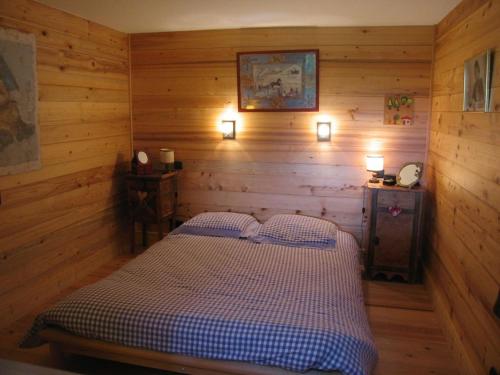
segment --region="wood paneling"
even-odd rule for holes
[[[0,26],[35,34],[37,43],[38,103],[38,117],[40,129],[42,168],[32,172],[0,177],[0,304],[0,327],[4,327],[74,283],[119,253],[124,245],[124,196],[122,176],[130,156],[130,128],[128,36],[85,20],[29,0],[0,1]]]
[[[426,174],[430,196],[430,226],[428,234],[428,244],[429,250],[427,268],[428,282],[432,287],[436,305],[444,320],[446,329],[464,374],[486,374],[492,366],[500,370],[500,321],[492,312],[500,286],[500,184],[500,115],[500,72],[498,58],[500,51],[500,1],[465,0],[438,25],[435,46],[435,58],[432,88],[432,117]],[[462,113],[464,60],[490,48],[495,49],[496,59],[492,88],[494,92],[493,113]]]
[[[276,213],[297,212],[332,219],[359,237],[361,232],[362,185],[366,180],[364,157],[370,151],[371,141],[379,141],[386,161],[386,170],[393,173],[406,161],[424,161],[429,113],[429,95],[434,27],[370,27],[366,28],[270,28],[139,34],[131,36],[134,147],[148,150],[156,158],[161,147],[174,148],[177,160],[183,160],[185,169],[180,178],[180,216],[185,219],[205,210],[229,210],[251,213],[263,220]],[[331,144],[318,144],[315,133],[316,113],[241,113],[237,141],[222,141],[216,125],[225,108],[237,108],[236,52],[254,50],[299,49],[317,47],[320,51],[320,113],[330,115],[337,124]],[[382,125],[384,94],[405,93],[415,95],[416,123],[411,127],[391,127]]]

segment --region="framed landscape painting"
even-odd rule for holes
[[[238,92],[238,111],[254,112],[275,111],[318,111],[319,105],[319,71],[318,67],[319,57],[319,50],[294,50],[290,51],[245,52],[237,54]]]

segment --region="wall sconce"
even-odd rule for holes
[[[221,123],[222,136],[223,140],[230,139],[236,139],[236,121],[232,120],[222,120]]]
[[[370,172],[373,172],[372,177],[369,181],[371,183],[379,183],[378,177],[379,178],[383,178],[384,176],[384,157],[381,155],[367,155],[366,158],[366,170]]]
[[[331,139],[331,122],[317,122],[317,141],[320,142],[329,142]]]

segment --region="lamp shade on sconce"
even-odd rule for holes
[[[331,139],[331,122],[317,122],[317,140],[320,142],[329,142]]]
[[[224,140],[229,139],[235,139],[236,137],[236,121],[232,120],[222,120],[221,127],[222,133],[222,137]]]

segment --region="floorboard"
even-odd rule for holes
[[[369,320],[380,356],[374,375],[420,375],[431,374],[436,375],[457,373],[450,349],[433,308],[429,295],[424,286],[382,282],[365,282],[363,284]],[[103,278],[130,260],[132,256],[121,256],[102,267],[84,280],[70,288],[31,314],[20,319],[8,329],[0,333],[2,338],[0,345],[0,357],[50,367],[50,359],[47,345],[32,349],[20,349],[16,346],[30,326],[37,313],[71,292],[83,286]],[[113,373],[137,375],[149,375],[164,374],[168,372],[135,366],[125,365],[103,360],[76,357],[71,360],[69,370],[81,373],[94,374],[108,374]]]

